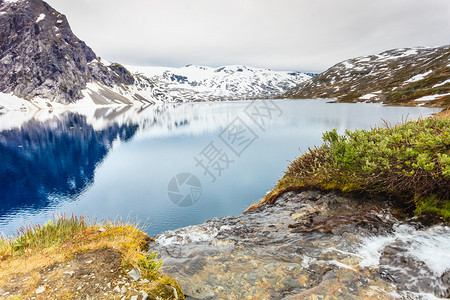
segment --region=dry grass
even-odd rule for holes
[[[88,222],[85,218],[69,217],[60,214],[44,226],[29,226],[21,228],[18,235],[13,238],[0,238],[0,291],[6,287],[17,278],[26,279],[19,294],[24,298],[32,297],[38,287],[42,272],[46,269],[57,264],[67,263],[77,255],[104,249],[109,249],[120,252],[120,264],[124,271],[133,268],[140,270],[141,278],[147,278],[150,282],[146,291],[150,295],[159,296],[165,299],[173,299],[173,286],[176,290],[180,299],[184,298],[183,293],[175,280],[163,275],[160,269],[161,263],[154,254],[148,255],[147,245],[151,238],[137,228],[137,224],[127,224],[120,222],[106,222],[100,223]],[[68,294],[72,293],[69,289]]]

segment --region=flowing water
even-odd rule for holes
[[[308,191],[300,193],[286,193],[272,205],[238,216],[211,219],[203,224],[165,232],[157,237],[150,245],[151,251],[159,253],[164,262],[164,270],[177,280],[186,294],[197,299],[434,299],[450,297],[450,228],[440,225],[424,229],[413,222],[407,225],[394,218],[386,201],[379,202],[360,198],[347,198],[337,194],[314,191]]]

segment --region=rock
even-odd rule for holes
[[[122,292],[121,291],[120,287],[118,286],[116,286],[113,290],[113,292],[118,293]]]
[[[75,273],[74,271],[67,271],[62,274],[69,275],[71,277],[73,277]]]
[[[125,294],[127,290],[128,289],[124,286],[123,285],[120,291],[121,294]]]
[[[139,293],[140,299],[138,300],[147,300],[148,298],[148,294],[144,291],[140,291]]]
[[[257,299],[363,299],[367,298],[384,299],[391,293],[409,299],[403,292],[410,290],[416,292],[433,282],[445,288],[450,274],[434,275],[414,258],[388,247],[381,256],[380,264],[393,265],[394,270],[386,269],[384,278],[377,267],[365,267],[359,264],[365,259],[365,252],[360,252],[364,239],[383,238],[391,235],[400,222],[392,216],[388,200],[356,199],[335,193],[292,192],[279,198],[275,203],[235,217],[214,218],[202,224],[163,233],[149,244],[149,251],[159,253],[164,263],[166,273],[177,280],[186,295],[201,299],[248,299],[257,295]],[[430,287],[429,292],[439,296],[447,296],[445,289]],[[191,238],[200,235],[205,238],[199,241]],[[393,281],[385,280],[390,275]]]
[[[122,87],[133,84],[135,80],[134,76],[125,68],[119,64],[106,65],[101,62],[92,49],[74,35],[65,16],[54,9],[42,0],[34,0],[30,1],[0,1],[0,92],[9,93],[27,100],[37,97],[63,104],[70,104],[84,97],[82,91],[86,89],[88,83],[95,83],[100,85],[104,88],[92,98],[99,100],[115,98],[119,101],[130,104],[130,99],[114,93],[110,88],[114,86]],[[46,17],[38,22],[36,22],[41,16]],[[53,107],[48,102],[48,108]],[[138,100],[143,103],[143,98]]]
[[[82,98],[81,90],[85,88],[90,76],[87,64],[96,57],[95,53],[82,41],[77,38],[72,32],[65,16],[56,11],[43,1],[35,0],[31,1],[18,1],[2,3],[0,18],[0,42],[2,53],[0,60],[0,91],[8,93],[12,92],[17,96],[27,99],[39,97],[62,103],[69,103]],[[36,23],[36,19],[41,15],[46,15],[42,21]]]
[[[147,284],[151,282],[147,279],[142,279],[138,281],[140,282],[138,283],[143,284]]]
[[[45,292],[46,288],[43,286],[39,286],[35,293],[37,294],[41,294],[41,293]]]
[[[134,281],[135,281],[139,280],[141,276],[139,272],[135,269],[130,270],[128,273],[127,273],[130,278]]]

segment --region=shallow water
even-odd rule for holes
[[[201,223],[210,218],[238,214],[265,195],[282,175],[289,162],[310,147],[320,145],[323,132],[336,127],[342,133],[346,129],[365,129],[388,122],[393,124],[404,120],[427,116],[437,111],[429,108],[386,107],[379,104],[334,104],[319,100],[282,100],[278,101],[253,101],[174,104],[142,108],[132,107],[109,108],[81,111],[60,111],[31,113],[13,112],[0,115],[0,232],[11,234],[24,223],[42,224],[51,219],[53,214],[60,212],[98,218],[139,220],[147,226],[147,231],[151,236],[168,230]]]
[[[308,191],[300,193],[290,192],[278,198],[274,205],[267,206],[239,216],[212,219],[198,226],[191,226],[164,232],[149,244],[151,252],[157,252],[163,260],[163,268],[179,282],[186,294],[199,299],[434,299],[450,297],[449,228],[441,225],[420,229],[402,223],[390,214],[391,209],[387,201],[378,202],[367,199],[350,199],[337,194],[314,191]]]

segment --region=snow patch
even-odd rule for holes
[[[373,93],[369,93],[369,94],[364,95],[358,98],[364,100],[368,100],[372,98],[377,97],[377,95]]]
[[[35,22],[38,23],[41,21],[45,19],[46,15],[44,14],[40,14],[38,18],[37,18]]]
[[[445,93],[447,94],[433,95],[425,96],[415,100],[413,101],[430,101],[435,100],[441,97],[450,95],[450,93]]]
[[[436,84],[433,86],[431,87],[433,88],[445,85],[445,84],[450,83],[450,79],[445,80],[444,82]]]
[[[416,75],[409,79],[410,80],[405,81],[405,83],[409,83],[418,81],[422,80],[427,76],[433,72],[433,71],[429,70],[431,71],[428,71],[424,73]]]
[[[345,68],[349,69],[354,67],[354,65],[346,61],[342,62],[342,64],[343,64]]]
[[[100,58],[100,63],[104,65],[105,66],[110,66],[112,63],[102,58]]]

